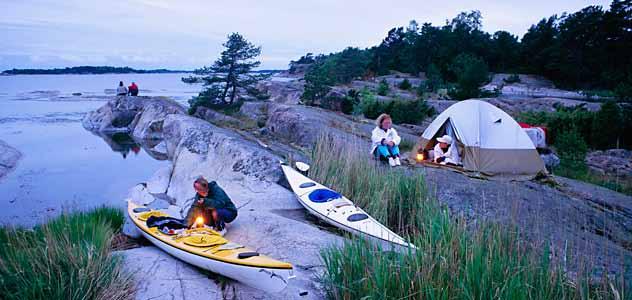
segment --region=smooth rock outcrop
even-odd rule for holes
[[[272,102],[286,104],[296,104],[300,103],[300,98],[304,91],[305,84],[303,80],[297,80],[299,79],[283,81],[274,80],[270,80],[262,81],[256,86],[260,91],[270,96],[269,100]]]
[[[553,186],[532,181],[518,182],[502,182],[474,179],[445,169],[435,168],[420,168],[416,171],[425,176],[430,191],[441,203],[449,208],[453,216],[463,216],[471,225],[486,222],[500,223],[514,226],[539,250],[549,243],[552,252],[551,256],[559,261],[567,259],[565,263],[569,270],[575,270],[583,263],[593,263],[597,273],[607,271],[617,275],[627,271],[626,277],[632,278],[632,270],[624,268],[632,258],[632,197],[590,184],[560,177],[553,178],[558,184]]]
[[[490,91],[499,91],[503,97],[517,97],[540,98],[554,98],[589,101],[592,100],[602,100],[605,98],[594,95],[590,95],[579,92],[557,89],[552,82],[540,76],[533,75],[519,74],[519,82],[511,83],[505,81],[512,75],[500,73],[494,75],[490,83],[482,87],[483,90]]]
[[[320,108],[297,105],[269,105],[267,109],[267,117],[266,127],[271,135],[291,143],[304,147],[310,148],[314,146],[319,136],[325,133],[332,136],[341,138],[348,141],[356,143],[361,147],[366,147],[368,155],[370,140],[370,135],[375,126],[370,120],[354,119],[350,116],[325,110]],[[413,131],[406,127],[400,126],[395,126],[401,137],[412,142],[416,142],[419,136]]]
[[[198,107],[193,115],[195,117],[205,120],[209,122],[217,125],[228,124],[238,124],[242,122],[235,118],[205,107]]]
[[[283,178],[279,165],[281,158],[256,142],[248,140],[236,132],[216,126],[204,120],[178,113],[165,113],[166,109],[135,107],[129,103],[118,103],[137,110],[138,121],[130,123],[129,132],[142,132],[139,137],[160,137],[171,165],[158,170],[147,183],[140,184],[132,188],[127,199],[168,213],[176,217],[185,216],[195,192],[191,186],[195,178],[200,176],[217,181],[233,200],[239,210],[238,218],[228,226],[227,239],[245,245],[274,258],[290,262],[294,265],[297,278],[280,294],[268,294],[230,280],[222,279],[223,284],[218,285],[196,269],[174,259],[152,247],[144,247],[120,252],[127,256],[127,263],[139,281],[137,299],[149,299],[153,297],[172,299],[185,299],[232,296],[262,299],[322,299],[324,295],[317,279],[323,267],[320,258],[320,250],[324,247],[341,243],[342,238],[316,226],[306,218],[306,213],[289,190],[278,184]],[[130,221],[126,220],[123,231],[133,237],[140,237],[139,233]],[[161,125],[152,129],[150,124],[154,124],[143,112],[162,117]],[[99,128],[109,128],[112,124],[100,124]],[[134,126],[144,126],[140,131]],[[305,292],[308,296],[299,296]]]
[[[1,179],[14,169],[17,165],[18,162],[22,156],[21,152],[7,144],[5,141],[0,140],[0,179]]]
[[[110,133],[123,132],[128,133],[136,139],[143,140],[161,139],[162,123],[165,117],[170,114],[185,114],[185,109],[176,102],[164,97],[144,97],[118,96],[108,101],[105,105],[95,111],[86,114],[81,123],[87,130],[100,133]]]

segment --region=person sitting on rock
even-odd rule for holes
[[[372,142],[372,146],[371,153],[381,160],[388,160],[390,166],[393,167],[401,165],[399,148],[398,147],[401,141],[401,139],[397,132],[392,126],[392,118],[387,114],[381,114],[376,121],[376,127],[373,129],[371,138]]]
[[[446,165],[460,165],[460,159],[457,151],[454,146],[452,142],[453,142],[452,137],[448,135],[446,135],[437,138],[438,143],[434,146],[434,162]]]
[[[128,89],[127,89],[122,81],[120,81],[119,86],[117,88],[117,96],[126,96],[128,93]]]
[[[131,82],[133,83],[129,86],[128,90],[129,95],[134,96],[138,96],[139,90],[138,86],[134,83],[136,82]]]
[[[234,221],[237,216],[237,209],[231,200],[222,188],[214,181],[208,182],[204,177],[200,177],[195,180],[193,185],[196,192],[193,203],[190,208],[185,219],[189,227],[201,224],[195,224],[198,217],[202,217],[203,223],[212,227],[223,235],[225,232],[225,224]]]

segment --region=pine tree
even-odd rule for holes
[[[254,74],[250,72],[261,64],[255,58],[260,55],[261,47],[258,47],[247,41],[243,36],[238,33],[233,33],[228,36],[227,42],[223,44],[225,48],[220,57],[211,67],[206,67],[196,70],[195,73],[199,75],[208,75],[202,78],[204,82],[205,90],[201,92],[199,96],[193,99],[196,105],[203,105],[205,102],[213,104],[232,104],[235,100],[240,89],[244,90],[249,94],[253,95],[258,93],[255,86],[258,81],[264,79],[266,75]]]

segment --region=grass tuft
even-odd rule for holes
[[[120,231],[124,219],[122,211],[112,208],[99,208],[89,212],[79,212],[71,214],[65,214],[43,225],[38,226],[31,230],[24,229],[0,228],[0,291],[3,299],[132,299],[134,285],[130,275],[122,270],[122,257],[111,255],[111,243],[115,233]]]

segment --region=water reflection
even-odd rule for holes
[[[167,154],[156,149],[156,146],[162,141],[156,140],[152,140],[139,142],[135,140],[127,133],[121,133],[123,132],[109,134],[92,132],[96,135],[102,138],[112,151],[120,153],[125,160],[130,155],[136,156],[140,153],[141,149],[151,157],[157,160],[167,160],[168,158]]]

